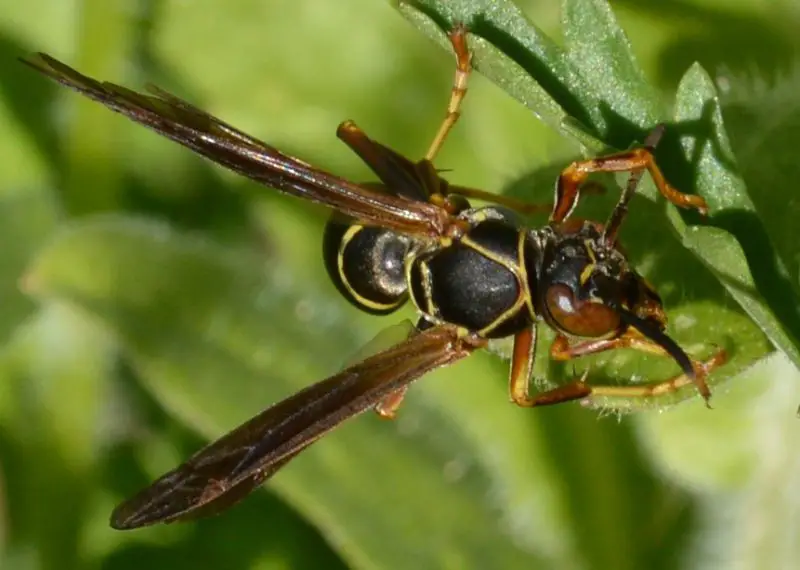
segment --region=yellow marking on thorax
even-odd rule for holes
[[[582,270],[580,277],[580,282],[581,286],[585,285],[591,276],[594,271],[596,267],[596,257],[592,249],[592,245],[591,240],[585,240],[584,243],[586,251],[590,259],[590,263]]]

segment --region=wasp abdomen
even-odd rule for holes
[[[328,274],[341,294],[357,307],[372,314],[388,314],[400,307],[407,299],[407,285],[404,269],[405,258],[410,245],[409,238],[378,227],[364,226],[341,216],[333,216],[326,225],[323,241],[323,256]]]

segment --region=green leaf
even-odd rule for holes
[[[686,74],[679,86],[676,103],[676,120],[678,124],[690,126],[693,132],[683,138],[683,148],[688,159],[695,167],[695,187],[708,201],[715,227],[694,227],[685,233],[683,242],[714,274],[776,346],[787,354],[796,365],[800,366],[800,345],[792,327],[800,301],[786,278],[786,271],[771,245],[764,225],[758,216],[737,169],[724,128],[716,91],[711,80],[701,66],[695,65]]]
[[[587,85],[601,103],[601,110],[606,122],[616,124],[608,130],[618,136],[621,131],[631,131],[630,137],[635,137],[636,129],[646,129],[661,121],[667,112],[658,93],[648,81],[633,54],[630,42],[616,20],[607,0],[562,0],[563,31],[569,60],[579,70]]]
[[[715,401],[715,410],[709,411],[698,404],[682,406],[668,414],[638,416],[637,421],[645,448],[659,470],[678,485],[703,498],[710,508],[698,532],[699,542],[688,556],[704,558],[708,556],[704,540],[720,540],[726,546],[715,553],[715,563],[724,567],[761,568],[791,567],[799,554],[796,529],[800,518],[800,497],[797,492],[800,479],[800,453],[796,444],[797,419],[795,411],[800,398],[800,372],[782,353],[773,353],[729,384]],[[724,508],[716,499],[724,501]]]
[[[64,183],[62,189],[66,208],[70,213],[78,215],[99,210],[113,209],[117,204],[121,190],[120,171],[113,159],[120,154],[123,141],[119,136],[115,123],[107,121],[105,116],[106,110],[87,100],[72,97],[70,104],[75,111],[64,134],[63,148],[66,156],[63,167]],[[90,76],[105,77],[117,75],[131,46],[133,28],[131,24],[132,14],[105,0],[82,0],[79,15],[79,27],[84,32],[78,35],[76,54],[70,63]]]
[[[468,42],[474,53],[473,64],[476,69],[530,109],[552,127],[571,137],[577,133],[567,124],[576,123],[591,136],[604,140],[605,145],[580,137],[575,141],[594,153],[606,146],[625,148],[634,140],[643,138],[643,132],[666,115],[665,107],[657,92],[645,78],[632,53],[630,45],[605,0],[564,0],[562,9],[566,50],[561,48],[525,16],[512,1],[484,1],[398,0],[397,5],[402,14],[424,33],[448,50],[452,50],[443,34],[457,23],[465,23],[470,31]]]
[[[102,425],[102,415],[114,353],[107,336],[83,315],[70,308],[54,304],[39,313],[24,326],[19,328],[0,358],[0,402],[5,409],[1,421],[3,437],[0,447],[4,461],[3,469],[8,497],[8,518],[12,526],[6,554],[10,561],[34,552],[42,567],[72,569],[92,567],[79,545],[91,499],[97,489],[100,441],[112,430]]]
[[[0,313],[0,343],[5,344],[19,325],[33,312],[34,306],[19,290],[19,280],[30,258],[45,241],[56,226],[59,217],[59,213],[52,195],[47,190],[29,189],[10,192],[0,196],[0,243],[4,244],[3,253],[0,257],[0,305],[3,309]]]
[[[38,418],[33,417],[30,408],[20,412],[20,396],[30,392],[29,373],[34,361],[25,362],[19,353],[22,349],[17,339],[21,331],[26,330],[26,323],[34,317],[35,305],[19,291],[19,280],[30,258],[48,237],[59,217],[56,206],[49,192],[37,189],[9,187],[0,197],[0,241],[3,245],[3,253],[0,259],[0,347],[0,452],[3,461],[0,465],[0,563],[30,537],[20,540],[20,529],[12,526],[12,519],[18,512],[18,477],[26,478],[33,474],[33,470],[26,471],[13,461],[14,455],[8,449],[30,440],[30,431],[45,432],[41,438],[79,464],[85,466],[85,455],[66,437],[60,439],[49,429],[71,414],[73,410],[55,409],[44,425],[35,425]],[[86,410],[80,405],[86,402],[76,397],[75,413]],[[55,545],[53,533],[45,532],[41,534],[32,533],[38,538],[49,537]],[[70,430],[71,423],[62,424],[71,436],[81,429]],[[37,413],[41,412],[42,402],[38,401],[33,407]],[[28,510],[37,510],[37,505],[28,504]],[[28,454],[37,453],[32,448]],[[76,393],[81,394],[78,386]]]
[[[756,80],[737,77],[728,78],[727,92],[721,95],[730,144],[736,156],[741,176],[751,190],[750,198],[761,219],[771,221],[764,227],[785,271],[785,278],[792,286],[795,298],[800,297],[800,250],[797,245],[795,225],[800,215],[800,199],[786,184],[800,174],[795,149],[799,143],[796,136],[800,130],[800,69],[795,66],[792,71],[767,84]],[[795,338],[800,337],[800,309],[784,302],[780,310]],[[765,278],[763,285],[769,287],[769,281]]]
[[[473,54],[473,67],[529,108],[552,127],[560,129],[562,121],[570,115],[591,128],[603,127],[605,123],[598,101],[586,81],[561,48],[528,19],[514,3],[509,1],[469,0],[446,1],[438,0],[398,0],[397,6],[401,13],[424,33],[451,51],[444,34],[459,22],[465,24],[469,31],[468,42]]]

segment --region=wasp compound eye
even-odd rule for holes
[[[569,286],[562,284],[554,284],[549,286],[545,294],[545,307],[555,326],[563,332],[571,335],[588,338],[596,338],[605,336],[617,330],[620,326],[620,318],[618,313],[613,309],[601,303],[577,298],[573,291]]]

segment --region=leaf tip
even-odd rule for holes
[[[680,81],[678,91],[681,92],[681,86],[690,85],[695,85],[704,87],[706,90],[710,89],[715,91],[715,84],[710,74],[699,61],[695,61],[686,71]]]

